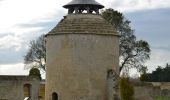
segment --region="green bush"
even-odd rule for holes
[[[134,97],[134,89],[132,85],[132,83],[131,85],[128,79],[129,78],[122,78],[120,81],[120,90],[121,100],[135,100]]]
[[[170,98],[166,97],[158,97],[153,100],[170,100]]]
[[[37,68],[31,68],[29,72],[29,76],[32,77],[33,77],[41,79],[41,75],[39,69]]]

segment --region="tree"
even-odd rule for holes
[[[157,82],[170,82],[170,76],[169,78],[170,74],[170,65],[168,64],[167,63],[165,67],[158,66],[156,69],[157,70],[155,70],[151,73],[147,73],[140,77],[142,80],[142,81]]]
[[[144,67],[141,67],[140,72],[140,80],[143,81],[147,79],[147,72],[148,70],[146,66],[142,66]]]
[[[46,60],[46,52],[45,39],[45,35],[41,35],[37,40],[34,40],[30,42],[30,48],[24,58],[24,63],[26,67],[31,68],[35,67],[38,68],[43,69],[44,71],[46,70],[45,66]]]
[[[119,12],[112,9],[107,9],[104,11],[102,11],[102,15],[104,19],[105,19],[113,25],[113,26],[120,35],[120,39],[119,43],[120,49],[120,58],[119,56],[120,62],[120,73],[123,70],[129,70],[129,68],[137,68],[139,72],[140,70],[144,65],[143,64],[143,63],[150,58],[150,51],[151,51],[149,46],[148,42],[147,42],[143,40],[136,40],[136,36],[134,34],[134,30],[131,29],[130,25],[130,21],[125,18],[123,14]]]
[[[147,67],[148,66],[144,66],[139,69],[139,70],[141,74],[146,74],[148,70]]]

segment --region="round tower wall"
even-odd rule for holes
[[[47,64],[46,83],[46,100],[52,100],[52,95],[54,92],[58,94],[58,100],[108,100],[107,93],[107,71],[111,69],[117,72],[118,74],[119,62],[119,39],[117,35],[110,35],[102,34],[104,35],[98,34],[60,34],[56,35],[48,35],[47,38],[47,61],[46,66]]]

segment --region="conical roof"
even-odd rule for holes
[[[61,34],[103,34],[118,35],[116,31],[113,26],[99,15],[87,14],[71,14],[69,15],[68,15],[58,23],[58,25],[48,33],[48,35]]]
[[[94,0],[72,0],[71,2],[63,6],[65,8],[74,7],[72,6],[81,5],[91,5],[95,6],[100,9],[103,8],[104,8],[104,6]]]

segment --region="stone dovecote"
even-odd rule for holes
[[[119,59],[119,37],[117,33],[111,24],[104,20],[99,13],[99,9],[103,8],[104,6],[98,3],[94,0],[74,0],[69,3],[63,6],[68,9],[68,13],[46,36],[46,55],[47,59],[46,64],[47,69],[46,74],[46,92],[45,94],[46,100],[112,100],[116,92],[114,88],[116,84],[115,80],[118,73]]]

